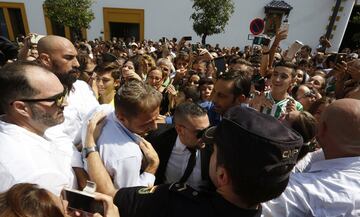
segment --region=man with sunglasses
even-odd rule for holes
[[[191,102],[185,102],[176,107],[174,115],[175,126],[163,126],[148,136],[148,140],[154,147],[158,154],[160,162],[156,175],[155,185],[156,184],[179,182],[186,183],[197,189],[211,187],[208,172],[208,168],[211,151],[211,147],[204,144],[201,140],[202,133],[209,127],[209,121],[206,110],[195,103]]]
[[[49,71],[34,63],[13,63],[7,65],[0,70],[0,104],[5,113],[0,118],[0,192],[5,191],[13,185],[17,183],[24,182],[35,183],[55,194],[59,195],[64,186],[77,187],[71,166],[73,151],[70,147],[58,146],[51,142],[44,135],[45,130],[64,121],[64,108],[67,104],[66,98],[68,91],[63,86],[55,75]]]

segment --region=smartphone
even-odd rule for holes
[[[253,41],[254,46],[255,45],[259,45],[268,46],[270,43],[271,39],[264,36],[256,36]]]
[[[345,61],[347,54],[345,53],[337,53],[336,56],[335,61],[336,65],[338,63],[342,63],[340,62]]]
[[[296,54],[304,45],[303,43],[297,40],[290,46],[290,47],[287,51],[285,58],[285,59],[290,61],[294,58]]]
[[[226,68],[226,66],[225,57],[219,57],[214,59],[215,66],[217,69],[217,74],[220,74],[225,72]]]
[[[30,40],[31,44],[37,44],[40,39],[46,36],[42,35],[37,35],[35,34],[31,36]]]
[[[192,40],[192,36],[185,36],[184,39],[186,41],[191,41]]]
[[[82,191],[80,191],[72,189],[65,188],[62,193],[64,199],[68,201],[68,209],[71,211],[76,211],[85,214],[91,214],[98,213],[104,216],[104,206],[102,201],[97,201],[92,194]]]

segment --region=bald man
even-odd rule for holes
[[[93,92],[87,83],[80,80],[76,80],[75,73],[79,65],[77,58],[77,51],[72,43],[67,39],[60,36],[50,35],[40,39],[37,47],[39,55],[38,60],[43,66],[54,73],[58,77],[62,84],[70,90],[69,94],[68,103],[69,105],[64,109],[65,122],[60,126],[56,126],[55,128],[51,128],[46,131],[46,135],[54,140],[63,140],[63,135],[58,131],[63,131],[75,145],[80,143],[80,130],[87,113],[99,105]]]
[[[50,128],[45,131],[45,136],[51,140],[55,144],[66,149],[70,146],[74,147],[81,143],[81,139],[80,130],[86,117],[90,111],[97,107],[99,104],[90,86],[85,82],[80,80],[76,80],[75,73],[79,65],[77,58],[77,51],[72,43],[67,39],[61,36],[49,35],[39,40],[37,47],[39,55],[38,62],[56,75],[64,86],[69,90],[68,103],[64,110],[65,121],[63,123]],[[87,175],[83,168],[83,164],[80,152],[76,151],[73,155],[72,163],[80,188],[86,184]]]
[[[342,99],[334,102],[325,109],[320,120],[317,138],[322,147],[322,151],[326,159],[313,162],[309,170],[303,173],[294,173],[290,178],[289,184],[283,194],[278,198],[265,203],[263,207],[263,213],[265,217],[272,216],[360,216],[360,101],[355,99]]]
[[[38,59],[41,64],[49,70],[55,73],[63,84],[67,86],[71,90],[72,84],[76,81],[76,77],[74,75],[77,70],[76,69],[80,66],[76,58],[77,56],[77,51],[72,43],[67,39],[63,37],[53,35],[49,35],[40,39],[37,48],[39,56]]]

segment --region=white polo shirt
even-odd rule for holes
[[[16,125],[0,121],[0,192],[6,191],[12,186],[17,183],[32,183],[37,184],[41,187],[46,189],[55,194],[59,195],[64,186],[75,188],[77,187],[75,178],[72,169],[71,164],[73,156],[71,147],[66,148],[64,147],[59,148],[48,140],[23,128]]]

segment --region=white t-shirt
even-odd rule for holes
[[[73,154],[71,147],[65,148],[65,146],[61,148],[42,137],[16,125],[0,121],[0,192],[6,191],[12,186],[17,183],[32,183],[37,184],[41,187],[46,189],[55,194],[60,195],[61,190],[66,186],[73,188],[77,188],[76,179],[74,176],[71,165]]]

